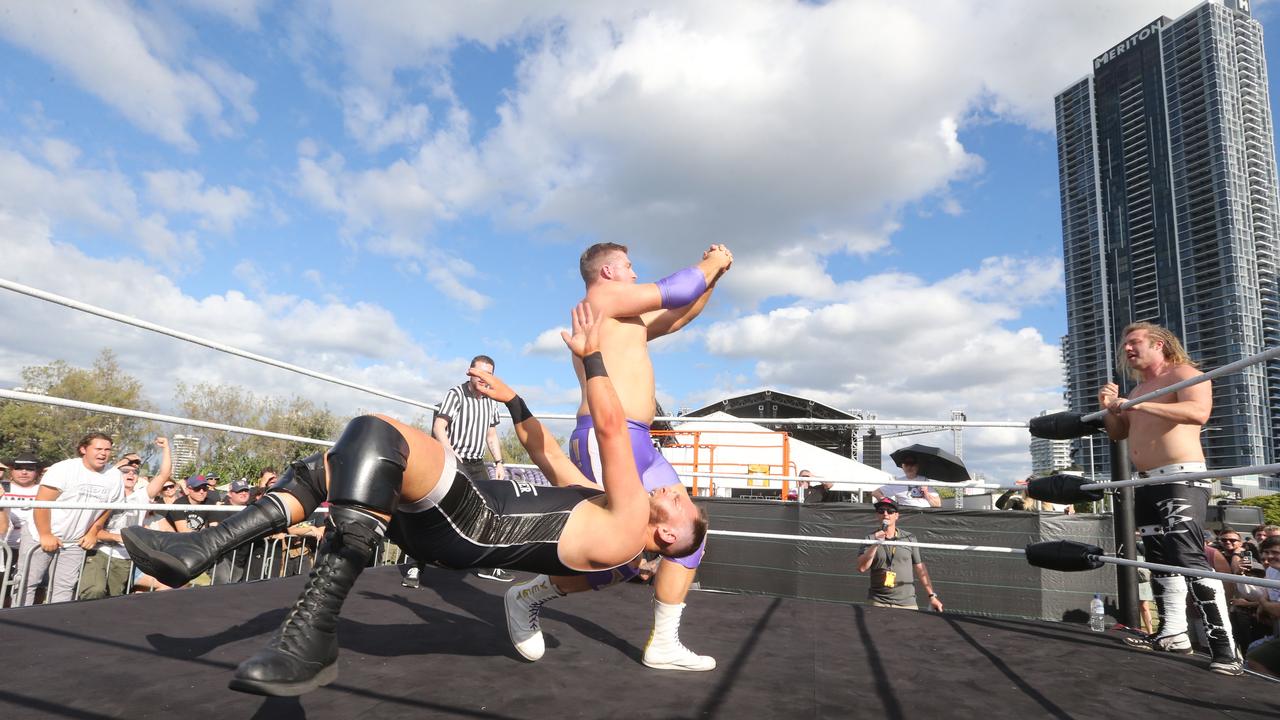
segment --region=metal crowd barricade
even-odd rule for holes
[[[8,607],[12,605],[12,595],[14,588],[14,580],[16,573],[16,549],[9,546],[7,542],[0,542],[0,607]]]
[[[42,550],[39,544],[32,546],[25,558],[20,558],[17,571],[18,580],[14,597],[14,605],[16,606],[24,604],[26,595],[30,563],[36,552]],[[61,548],[53,556],[45,572],[44,583],[45,593],[43,604],[50,604],[54,581],[62,555]],[[78,575],[76,584],[72,592],[72,600],[78,599],[80,587]],[[86,555],[82,555],[80,569],[82,574]]]
[[[282,538],[265,538],[240,547],[221,557],[209,571],[210,585],[255,581],[307,573],[313,567],[317,556],[320,540],[311,536],[286,536]],[[11,607],[21,606],[28,588],[27,567],[36,552],[43,552],[38,544],[32,547],[25,558],[20,558],[17,549],[0,543],[0,607],[7,598]],[[372,565],[379,566],[403,561],[407,556],[391,541],[385,539],[376,547]],[[105,553],[108,596],[112,596],[109,577],[114,563],[127,562],[129,570],[125,594],[133,594],[135,586],[135,564],[130,560],[122,560]],[[40,604],[50,604],[54,579],[59,571],[59,562],[63,555],[60,550],[52,557],[44,582],[45,592]],[[72,600],[79,600],[85,563],[82,559],[78,580],[72,594]],[[237,565],[242,562],[243,572],[237,573]],[[155,592],[155,586],[147,589]]]

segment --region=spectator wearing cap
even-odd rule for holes
[[[213,506],[218,504],[218,499],[214,492],[210,478],[204,475],[192,475],[185,479],[184,488],[185,496],[177,500],[174,505],[189,505],[194,507],[165,513],[172,530],[179,532],[190,532],[197,531],[208,525],[216,524],[218,513],[198,509],[194,506]]]
[[[879,607],[918,609],[915,587],[917,580],[927,593],[931,609],[942,613],[943,605],[933,587],[925,565],[921,558],[918,546],[885,545],[883,541],[916,542],[915,535],[898,529],[899,507],[893,498],[885,497],[874,502],[874,508],[882,528],[866,537],[879,542],[867,546],[858,556],[858,572],[863,573],[870,571],[868,598],[872,605]]]
[[[10,461],[3,496],[6,500],[27,499],[35,498],[38,490],[43,464],[33,453],[21,453]],[[31,522],[32,510],[17,508],[0,509],[0,540],[16,550],[20,544],[23,530]]]
[[[144,522],[147,510],[112,510],[104,529],[98,536],[98,545],[87,553],[80,584],[79,599],[94,599],[127,594],[133,585],[131,563],[120,534],[125,527],[140,525]],[[154,444],[162,451],[161,464],[156,474],[148,481],[140,481],[142,458],[136,453],[129,453],[116,466],[122,477],[124,493],[127,502],[139,505],[150,503],[160,493],[163,486],[171,480],[172,459],[167,438],[157,437]]]
[[[37,583],[48,575],[48,600],[52,602],[73,600],[86,552],[94,547],[109,515],[107,510],[71,508],[38,508],[33,511],[31,522],[20,546],[20,562],[25,565],[24,575],[26,586],[23,605],[34,603]],[[94,503],[119,502],[124,499],[123,484],[120,472],[110,464],[113,442],[111,437],[102,433],[90,433],[82,438],[77,448],[79,456],[54,463],[42,476],[36,499],[42,501],[58,500],[70,503]]]
[[[262,543],[258,542],[261,538],[257,538],[253,542],[241,546],[218,559],[212,574],[212,579],[215,584],[226,582],[240,582],[244,580],[248,571],[250,560],[254,559],[260,567],[264,548]],[[230,483],[226,497],[220,504],[229,506],[244,507],[251,503],[253,487],[245,477]]]

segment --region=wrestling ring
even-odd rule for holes
[[[901,526],[923,537],[922,547],[947,613],[907,612],[831,600],[821,587],[842,584],[865,589],[852,564],[877,522],[866,507],[817,507],[779,501],[707,499],[713,521],[701,590],[691,594],[684,617],[684,640],[720,662],[713,672],[651,671],[640,664],[653,593],[634,584],[564,597],[541,612],[548,653],[534,664],[520,658],[507,637],[502,599],[506,586],[463,572],[427,567],[419,590],[401,586],[403,565],[387,565],[366,570],[346,604],[338,626],[342,649],[339,680],[301,698],[263,698],[229,691],[225,684],[233,669],[277,627],[305,581],[303,576],[0,610],[0,630],[8,680],[0,690],[0,715],[17,718],[149,718],[200,710],[245,718],[461,717],[480,718],[796,718],[805,717],[1110,718],[1142,713],[1180,717],[1266,718],[1280,715],[1275,682],[1254,674],[1228,679],[1204,671],[1205,658],[1134,652],[1118,641],[1123,629],[1094,634],[1082,624],[967,610],[967,596],[1045,594],[1017,577],[1090,578],[1101,589],[1105,572],[1059,572],[1133,563],[1106,551],[1106,536],[1083,532],[1082,519],[1026,525],[993,534],[965,523],[973,511],[904,512]],[[325,446],[330,442],[0,389],[0,397],[216,430],[276,437]],[[1052,499],[1088,496],[1127,485],[1196,479],[1174,475],[1111,483],[1058,482]],[[164,334],[349,387],[357,385],[171,330]],[[792,594],[754,590],[750,578],[778,574],[797,578]],[[74,504],[4,500],[3,507],[140,507],[121,504]],[[982,558],[969,577],[947,575],[948,558]],[[1204,477],[1280,471],[1277,465],[1212,471]],[[946,421],[872,421],[884,425],[951,426]],[[1274,581],[1225,575],[1226,580],[1280,588]],[[1027,423],[990,423],[1000,427],[1026,427]],[[400,396],[359,386],[389,399]]]

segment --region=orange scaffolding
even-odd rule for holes
[[[746,431],[717,429],[692,431],[670,430],[651,431],[651,437],[665,449],[682,449],[692,451],[690,460],[668,459],[678,473],[683,467],[692,472],[717,472],[729,474],[793,475],[793,465],[790,458],[790,434],[783,431]],[[775,436],[778,440],[777,445],[743,442],[724,442],[721,436]],[[692,479],[692,495],[714,495],[716,488],[715,478],[707,478],[706,493],[700,493],[700,477],[694,475]],[[772,480],[763,478],[758,480],[747,480],[748,486],[771,487]],[[780,498],[786,499],[790,490],[790,482],[782,479]],[[704,436],[715,436],[714,441],[704,441]]]

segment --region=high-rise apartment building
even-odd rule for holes
[[[1032,461],[1031,470],[1033,475],[1046,475],[1078,465],[1085,468],[1086,463],[1073,462],[1071,455],[1071,440],[1052,440],[1043,438],[1033,437],[1030,442],[1029,449]],[[1047,414],[1043,411],[1041,415]]]
[[[173,435],[171,446],[171,462],[175,473],[182,472],[198,464],[200,438],[197,436]]]
[[[1070,409],[1087,413],[1098,409],[1096,395],[1100,385],[1117,378],[1116,357],[1119,331],[1130,322],[1148,320],[1168,327],[1182,339],[1190,355],[1206,369],[1218,367],[1280,344],[1280,296],[1277,291],[1277,180],[1261,24],[1250,16],[1247,0],[1211,0],[1175,19],[1157,18],[1093,59],[1093,72],[1055,97],[1068,321],[1063,352],[1067,367],[1066,399]],[[1213,382],[1214,410],[1203,437],[1209,467],[1220,468],[1273,462],[1280,423],[1280,361],[1219,378]],[[1077,441],[1075,462],[1084,467],[1093,456],[1101,475],[1108,472],[1106,438]],[[1135,384],[1124,378],[1122,390]]]

